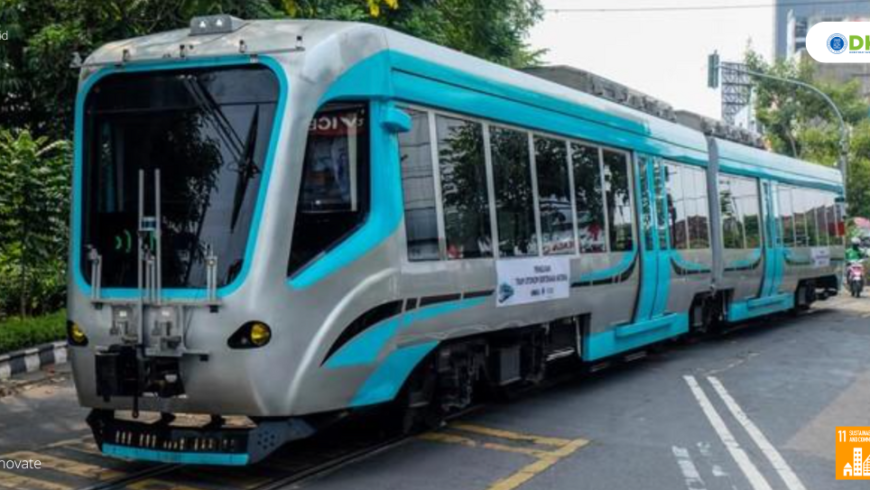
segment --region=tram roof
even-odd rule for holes
[[[210,35],[191,35],[190,29],[181,29],[110,43],[97,50],[86,60],[85,65],[115,65],[121,63],[135,63],[149,61],[169,62],[180,59],[180,46],[184,44],[186,58],[200,57],[204,58],[244,54],[269,54],[281,61],[306,64],[306,57],[338,54],[344,66],[334,67],[339,70],[346,70],[366,57],[387,50],[400,53],[431,62],[494,84],[499,84],[568,103],[586,109],[583,114],[596,122],[631,131],[698,151],[707,152],[704,136],[695,131],[619,104],[555,83],[382,27],[361,23],[309,20],[256,20],[247,22],[235,32]],[[244,41],[246,53],[240,53],[240,41]],[[296,50],[297,43],[304,50]]]
[[[285,65],[296,65],[304,77],[307,64],[318,64],[318,70],[323,70],[325,56],[339,59],[338,63],[328,61],[325,65],[334,78],[366,58],[385,51],[399,53],[433,63],[496,87],[505,87],[526,92],[540,99],[565,103],[572,107],[583,109],[583,117],[598,123],[699,152],[708,152],[704,134],[696,130],[578,90],[468,55],[382,27],[363,23],[311,20],[255,20],[242,22],[241,27],[231,32],[193,35],[189,27],[105,44],[86,59],[85,67],[97,68],[101,66],[133,63],[178,61],[182,58],[211,58],[235,55],[269,54]],[[736,162],[764,167],[799,176],[821,180],[832,185],[840,185],[839,171],[730,142],[720,140],[720,156]],[[183,57],[180,46],[185,46]]]
[[[769,177],[792,184],[813,187],[822,187],[838,191],[842,189],[843,181],[841,173],[837,169],[796,159],[783,155],[746,146],[723,140],[717,140],[721,170],[747,174],[762,177]]]

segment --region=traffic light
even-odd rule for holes
[[[714,53],[708,55],[708,87],[714,89],[719,87],[719,57],[718,52],[714,51]]]

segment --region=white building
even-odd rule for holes
[[[854,463],[853,468],[854,472],[854,476],[861,476],[864,474],[862,473],[863,465],[862,448],[856,447],[853,451],[853,459]]]
[[[863,22],[870,21],[869,11],[860,15],[856,14],[847,15],[811,14],[796,18],[793,13],[789,11],[785,50],[780,57],[788,59],[811,59],[806,52],[806,35],[813,26],[821,22],[838,22],[842,21]],[[854,63],[815,63],[816,76],[819,78],[834,81],[846,82],[855,79],[859,81],[861,95],[870,100],[870,64]],[[863,2],[861,8],[870,10],[870,2]]]
[[[850,464],[848,463],[847,462],[844,468],[843,475],[844,476],[853,476],[852,468]]]
[[[805,42],[806,33],[810,26],[808,20],[812,18],[824,18],[840,20],[848,17],[865,16],[870,16],[870,3],[857,1],[849,2],[841,0],[802,0],[798,2],[794,0],[776,0],[774,14],[774,50],[776,58],[785,58],[801,48]]]

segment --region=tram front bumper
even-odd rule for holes
[[[93,432],[97,445],[104,454],[117,457],[166,463],[239,466],[257,463],[289,441],[305,438],[315,433],[314,427],[305,421],[295,418],[261,421],[253,427],[228,427],[211,423],[201,426],[175,426],[163,419],[151,423],[147,422],[117,419],[112,411],[94,410],[86,419]]]

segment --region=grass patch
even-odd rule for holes
[[[0,354],[15,350],[33,347],[40,344],[64,339],[66,335],[66,313],[64,309],[54,313],[38,317],[24,318],[12,317],[0,322]]]

